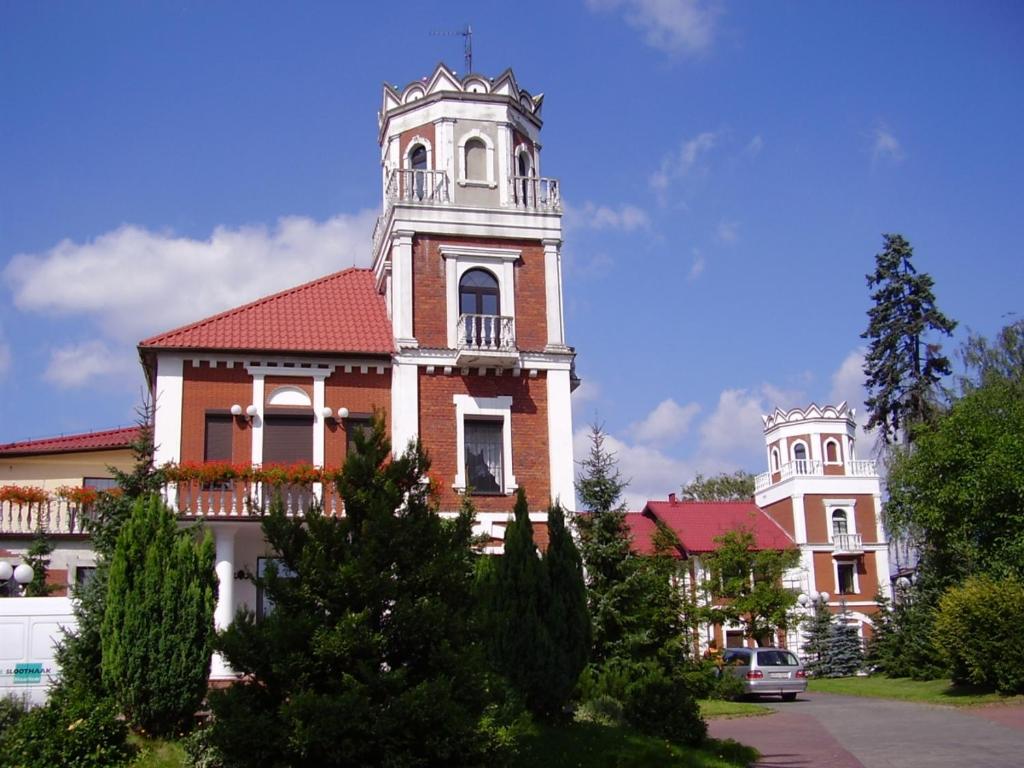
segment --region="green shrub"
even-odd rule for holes
[[[1024,693],[1024,667],[1019,663],[1024,651],[1024,585],[1013,577],[997,581],[987,577],[974,577],[960,586],[949,589],[940,600],[934,624],[934,641],[939,652],[950,664],[954,682],[971,684],[992,688],[1006,694]]]
[[[124,723],[116,718],[116,708],[111,701],[96,701],[83,698],[74,700],[56,695],[46,705],[28,711],[0,736],[0,753],[5,757],[5,764],[12,764],[21,768],[115,768],[129,762],[133,756],[133,751],[126,741],[127,729]]]
[[[186,731],[206,692],[213,635],[213,612],[215,600],[214,545],[209,532],[201,544],[196,542],[192,531],[179,531],[174,513],[156,496],[139,498],[121,529],[110,564],[106,607],[101,628],[102,667],[103,681],[132,725],[157,736]]]
[[[4,733],[24,717],[28,710],[27,704],[25,700],[13,695],[9,695],[0,699],[0,739],[2,739]]]
[[[182,739],[181,744],[185,752],[185,759],[183,768],[225,768],[224,758],[211,739],[212,731],[207,727],[199,727]]]
[[[621,701],[608,695],[599,695],[581,704],[576,714],[576,719],[581,722],[591,722],[612,727],[618,727],[625,723],[624,711]]]

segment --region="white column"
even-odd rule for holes
[[[325,420],[323,414],[323,410],[325,406],[325,380],[323,376],[316,376],[313,380],[313,408],[314,414],[313,447],[312,455],[314,466],[323,467],[325,451]]]
[[[252,464],[257,465],[262,464],[263,458],[263,413],[265,398],[265,380],[263,374],[253,374],[253,396],[252,404],[256,406],[258,412],[256,416],[252,417],[251,426],[252,435],[251,458]]]
[[[407,448],[409,441],[418,438],[418,366],[414,363],[403,363],[396,359],[392,366],[391,399],[392,449],[395,455],[401,455]]]
[[[512,155],[512,140],[511,127],[510,123],[498,123],[497,148],[498,157],[497,180],[499,192],[499,204],[506,207],[509,203],[510,197],[511,178],[514,173],[513,169],[515,165]]]
[[[395,231],[392,243],[392,272],[393,332],[398,346],[417,346],[413,335],[413,316],[412,231]]]
[[[551,496],[553,501],[559,501],[566,511],[575,511],[575,498],[570,374],[567,370],[548,370],[547,375],[547,397]]]
[[[215,571],[218,579],[217,602],[214,613],[215,628],[219,631],[226,629],[231,624],[235,612],[234,591],[235,556],[235,530],[233,526],[214,524],[214,531],[216,552],[215,557]],[[213,679],[233,677],[232,671],[220,654],[216,653],[212,656],[210,677]]]
[[[436,146],[434,158],[435,168],[446,172],[449,184],[449,191],[453,196],[455,192],[456,167],[455,158],[454,125],[454,118],[441,118],[435,122],[435,142]]]
[[[545,259],[545,279],[547,342],[548,348],[559,349],[563,348],[565,344],[560,247],[561,242],[557,240],[543,240]]]
[[[184,360],[180,357],[165,354],[158,355],[156,381],[153,405],[154,409],[154,464],[158,467],[169,462],[177,462],[181,460],[181,443]],[[167,485],[167,502],[172,508],[176,507],[176,488],[174,483]]]
[[[803,496],[795,494],[792,498],[792,504],[794,528],[794,539],[797,544],[803,544],[807,543],[806,523],[806,515]]]

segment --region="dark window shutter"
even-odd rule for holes
[[[230,414],[207,414],[205,428],[204,460],[208,462],[215,461],[232,461],[232,423],[233,419]]]
[[[312,463],[313,445],[313,415],[268,415],[264,418],[263,435],[263,464],[277,464]]]

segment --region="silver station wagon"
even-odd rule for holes
[[[797,694],[807,690],[806,674],[803,666],[795,654],[788,650],[779,648],[727,648],[723,656],[723,668],[726,673],[738,677],[743,683],[745,695],[780,695],[783,700],[792,701],[796,699]]]

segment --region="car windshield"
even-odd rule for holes
[[[782,650],[766,650],[757,652],[757,662],[759,666],[798,666],[799,663],[795,655],[788,651]]]

